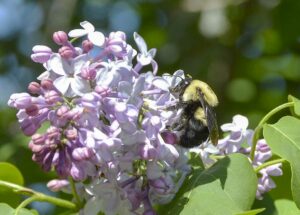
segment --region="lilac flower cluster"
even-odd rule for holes
[[[260,166],[272,157],[272,153],[269,147],[264,139],[258,140],[255,151],[255,156],[252,162],[250,158],[250,153],[252,145],[252,139],[254,131],[250,129],[247,129],[248,125],[248,119],[241,115],[234,115],[232,123],[228,123],[221,126],[221,130],[228,135],[218,141],[218,145],[215,147],[209,143],[210,142],[201,145],[198,151],[205,165],[208,166],[212,165],[216,160],[214,156],[226,155],[234,153],[241,153],[247,155],[252,163],[253,167],[256,168]],[[263,197],[262,195],[267,192],[276,187],[276,183],[272,180],[271,176],[278,176],[282,175],[281,164],[275,164],[261,169],[259,172],[260,176],[258,180],[258,185],[256,194],[256,198],[261,200]]]
[[[172,125],[179,115],[177,110],[169,110],[164,107],[177,103],[178,99],[168,90],[177,84],[184,76],[183,70],[176,71],[174,76],[169,75],[157,76],[157,64],[154,58],[156,50],[152,49],[148,50],[146,43],[140,35],[134,32],[134,37],[138,50],[136,50],[126,42],[126,35],[119,31],[110,33],[107,37],[102,33],[97,31],[91,23],[85,21],[80,23],[82,29],[71,30],[68,34],[62,31],[54,32],[53,41],[60,46],[57,53],[45,45],[33,46],[32,60],[43,65],[46,70],[38,78],[39,82],[33,82],[29,84],[28,89],[29,93],[20,93],[11,95],[8,105],[19,110],[17,115],[21,128],[25,135],[32,137],[29,146],[33,153],[33,160],[40,164],[45,171],[55,170],[60,178],[48,182],[48,186],[53,190],[57,191],[69,186],[68,178],[75,180],[78,191],[83,190],[82,201],[87,201],[82,213],[92,215],[101,211],[107,214],[155,214],[152,205],[167,203],[172,199],[190,170],[185,149],[175,145],[176,137],[166,131],[167,126]],[[40,129],[42,125],[48,126],[47,130]],[[77,41],[80,37],[85,37],[82,42]],[[84,183],[88,179],[89,183]]]

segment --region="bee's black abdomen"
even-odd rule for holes
[[[200,122],[202,121],[197,120],[194,118],[190,118],[188,121],[187,126],[184,130],[184,132],[180,138],[180,144],[182,147],[191,148],[199,145],[207,140],[209,136],[209,132],[208,127],[203,125],[204,124]]]

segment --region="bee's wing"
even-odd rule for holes
[[[202,106],[205,111],[205,115],[207,122],[207,126],[209,131],[209,135],[212,143],[214,144],[212,145],[217,145],[218,141],[219,134],[218,130],[218,126],[216,118],[216,115],[212,107],[205,101],[203,93],[199,88],[198,91],[198,92],[200,100]]]

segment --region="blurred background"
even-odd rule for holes
[[[218,96],[220,104],[217,110],[219,124],[230,122],[234,114],[245,114],[250,120],[250,127],[254,128],[263,115],[273,108],[287,100],[287,94],[300,97],[300,0],[126,0],[46,0],[0,0],[0,161],[8,161],[13,163],[21,169],[27,185],[40,189],[46,189],[43,183],[55,176],[43,173],[38,166],[31,161],[31,154],[27,149],[28,139],[21,134],[16,119],[16,111],[7,107],[7,101],[11,93],[26,91],[27,85],[37,77],[44,70],[40,64],[33,63],[30,58],[32,45],[44,44],[56,50],[58,48],[51,40],[53,32],[60,30],[68,31],[75,28],[79,28],[79,21],[88,20],[100,31],[107,33],[111,31],[121,30],[127,33],[129,43],[134,44],[132,38],[133,32],[137,31],[145,38],[149,48],[156,47],[158,51],[156,58],[159,65],[159,73],[172,73],[178,69],[182,69],[197,79],[203,80],[210,84]],[[42,214],[53,214],[55,209],[46,207]]]

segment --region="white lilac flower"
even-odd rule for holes
[[[102,32],[95,31],[95,27],[89,22],[88,21],[84,21],[80,23],[80,24],[83,29],[76,29],[72,30],[68,33],[69,37],[81,37],[87,35],[88,39],[95,45],[101,47],[104,45],[105,41],[105,37]]]
[[[132,82],[133,73],[131,71],[131,66],[127,65],[128,64],[124,61],[111,61],[107,62],[103,62],[99,63],[97,71],[96,80],[98,86],[108,87],[112,88],[113,87],[117,87],[120,82],[123,81]]]
[[[248,125],[248,119],[245,117],[241,115],[234,115],[232,123],[227,123],[221,126],[222,131],[225,132],[229,132],[228,136],[227,136],[223,139],[219,140],[218,145],[220,150],[225,154],[229,154],[234,153],[239,151],[242,146],[243,143],[247,142],[251,142],[253,131],[249,129],[247,129]]]
[[[89,82],[81,77],[81,71],[83,68],[88,66],[89,62],[89,57],[86,55],[81,55],[71,60],[67,60],[62,58],[59,54],[53,54],[47,63],[47,67],[50,73],[54,73],[57,77],[53,81],[54,86],[66,97],[72,97],[84,94],[91,91]]]
[[[148,50],[147,45],[143,38],[137,33],[135,31],[134,35],[134,39],[137,45],[140,52],[137,56],[137,60],[139,64],[135,67],[135,69],[137,72],[142,68],[140,67],[145,66],[151,64],[152,64],[153,69],[153,73],[156,74],[157,70],[157,64],[155,60],[154,62],[154,57],[156,53],[156,49],[152,48],[153,49]]]

